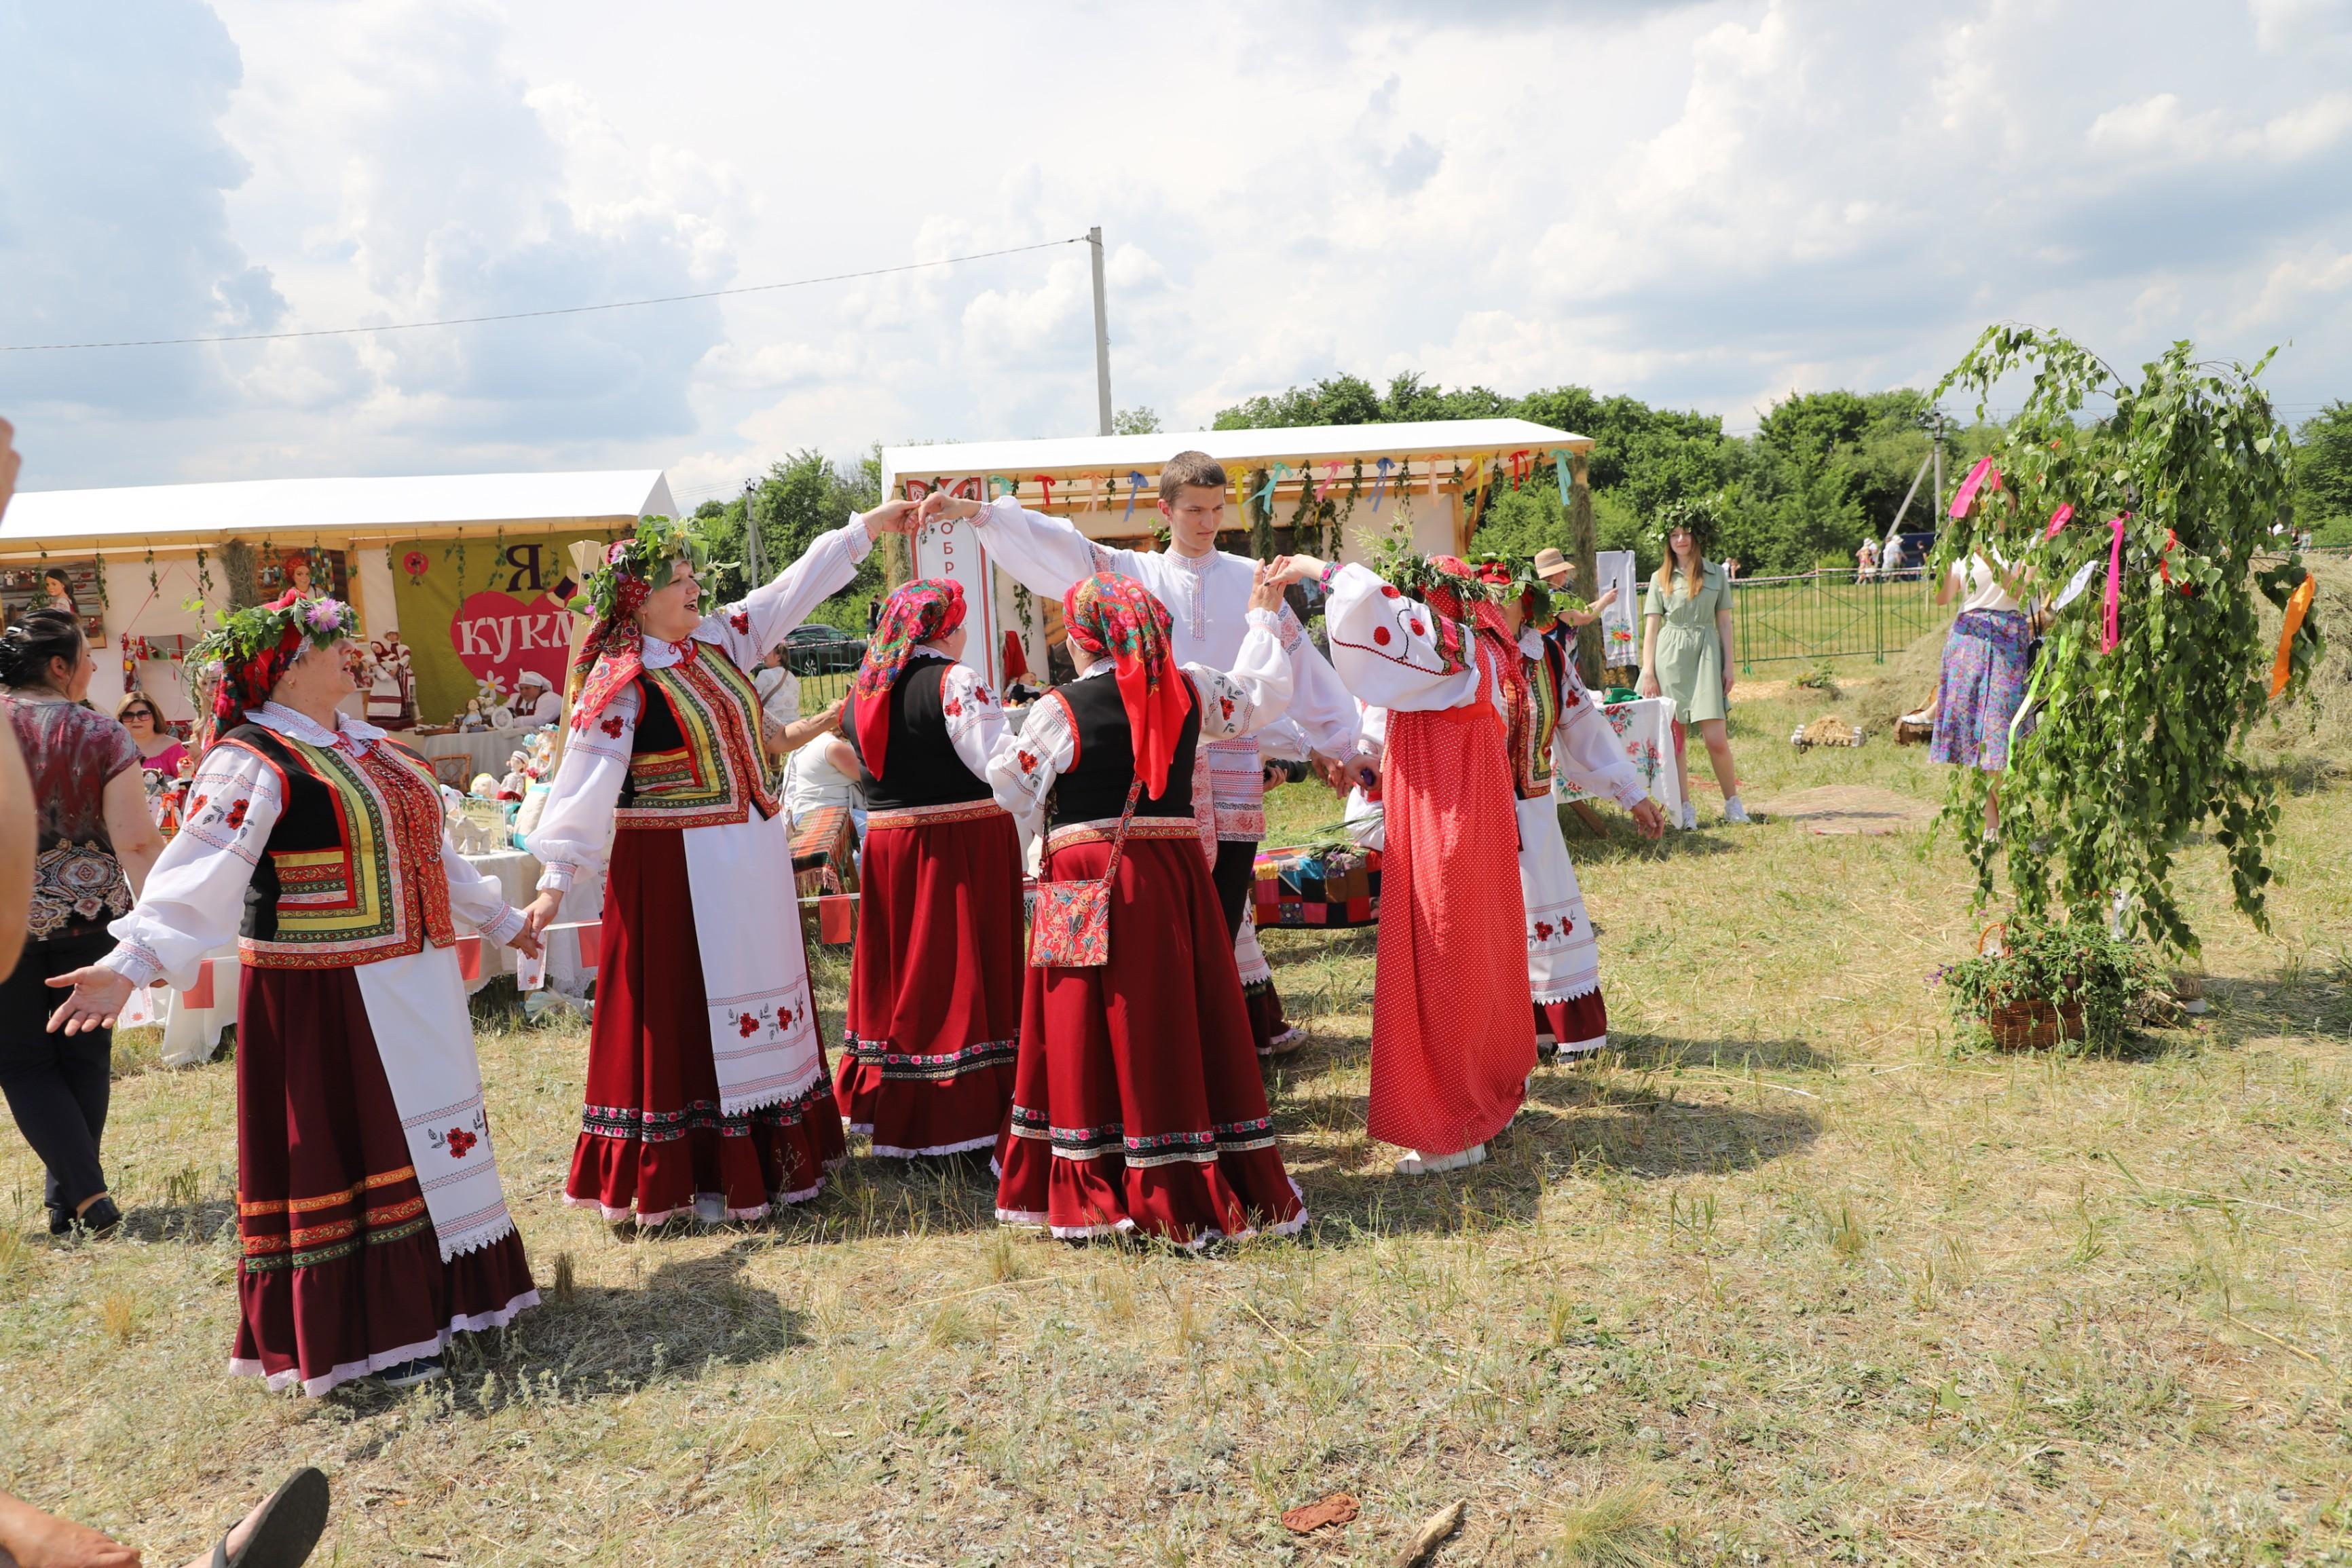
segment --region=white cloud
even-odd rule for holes
[[[226,28],[155,0],[159,45],[127,64],[52,26],[35,81],[109,74],[147,104],[147,137],[73,154],[28,198],[21,148],[63,109],[0,110],[0,268],[31,281],[0,300],[9,338],[70,319],[93,334],[152,319],[305,326],[491,312],[800,279],[1107,233],[1115,401],[1190,426],[1241,397],[1346,369],[1378,377],[1406,369],[1512,390],[1570,381],[1724,412],[1736,427],[1790,387],[1930,384],[1990,319],[2026,318],[2066,328],[2125,364],[2179,334],[2236,358],[2292,338],[2271,378],[2287,402],[2342,394],[2351,361],[2352,116],[2344,0],[2148,0],[2121,29],[2110,13],[2047,0],[1974,0],[1959,7],[1851,7],[1808,0],[1642,4],[1199,7],[1173,68],[1165,22],[1110,8],[1060,13],[1049,32],[936,1],[891,14],[706,6],[666,16],[661,47],[610,0],[402,0],[386,5],[222,0]],[[232,472],[669,462],[683,486],[720,485],[799,447],[1091,430],[1095,405],[1088,257],[1075,246],[697,305],[50,366],[40,383],[0,362],[0,386],[44,483]],[[131,267],[100,198],[134,145],[181,151],[140,171],[152,243]],[[911,38],[932,65],[876,72]]]

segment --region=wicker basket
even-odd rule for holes
[[[1996,1044],[2003,1049],[2019,1050],[2048,1049],[2063,1040],[2079,1040],[2084,1037],[2084,1010],[2079,1002],[2054,1005],[2046,1000],[2036,999],[2003,1005],[1989,1010],[1983,1019]]]
[[[2048,1049],[2063,1040],[2079,1040],[2084,1037],[2084,1007],[2079,1002],[2058,1004],[2037,998],[2000,1005],[1985,1011],[1982,1020],[1999,1047],[2011,1050]],[[1997,922],[1987,926],[1979,937],[1979,953],[1983,955],[1988,942],[1998,932],[2005,939],[2005,927]]]

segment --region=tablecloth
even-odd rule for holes
[[[1643,780],[1651,797],[1671,819],[1678,815],[1682,802],[1679,782],[1673,760],[1672,726],[1675,710],[1674,700],[1663,697],[1602,706],[1602,711],[1624,745],[1626,753]],[[1558,776],[1558,793],[1563,801],[1609,798],[1600,791],[1584,789],[1568,773]]]

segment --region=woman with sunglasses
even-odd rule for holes
[[[186,747],[168,726],[158,710],[145,693],[134,690],[126,694],[118,706],[116,716],[139,749],[142,768],[161,775],[166,783],[177,780],[191,758]]]

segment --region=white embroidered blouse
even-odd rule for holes
[[[100,963],[143,986],[161,977],[181,990],[195,984],[202,959],[236,940],[242,921],[246,891],[283,807],[276,770],[257,753],[241,746],[212,748],[196,769],[190,794],[248,802],[243,813],[191,819],[167,845],[149,875],[138,906],[109,927],[119,944]],[[506,903],[499,884],[483,877],[444,839],[439,851],[453,916],[492,942],[505,944],[521,929],[522,914]],[[299,712],[272,702],[246,712],[246,720],[311,746],[338,746],[356,756],[364,756],[386,731],[347,714],[338,714],[338,729],[331,731]]]
[[[640,688],[634,686],[615,695],[588,729],[571,731],[539,823],[529,837],[528,847],[544,868],[539,889],[568,892],[579,869],[604,865],[641,708]],[[826,598],[848,584],[873,543],[859,516],[817,539],[801,557],[740,601],[706,616],[688,638],[714,647],[748,672]],[[684,644],[647,637],[641,660],[647,669],[667,668],[683,656]]]

